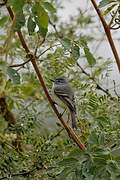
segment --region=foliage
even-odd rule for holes
[[[15,179],[19,180],[30,179],[52,179],[91,180],[120,179],[120,137],[119,133],[120,123],[120,100],[115,85],[112,93],[107,89],[107,85],[101,83],[103,79],[106,69],[110,69],[111,61],[102,57],[98,57],[93,51],[90,44],[97,39],[90,34],[82,33],[77,32],[94,26],[94,17],[79,10],[77,17],[71,17],[70,23],[64,23],[60,22],[56,12],[61,8],[61,3],[53,1],[21,0],[9,0],[6,4],[14,10],[15,18],[11,21],[6,10],[6,7],[2,6],[3,14],[1,10],[0,26],[1,30],[0,38],[1,44],[0,51],[1,55],[0,66],[0,153],[0,179]],[[65,130],[60,125],[47,100],[30,62],[22,48],[15,31],[23,32],[26,43],[30,49],[36,56],[38,65],[43,75],[47,88],[52,96],[52,87],[51,80],[59,76],[63,75],[67,77],[74,88],[76,99],[78,122],[78,129],[76,132],[78,136],[86,146],[86,151],[80,150],[70,138]],[[112,1],[102,0],[99,5],[100,8],[105,8],[103,15],[109,15],[113,8],[118,7],[119,0]],[[10,118],[15,118],[16,122],[13,123]],[[67,112],[62,116],[67,119]],[[5,100],[3,108],[2,100]],[[64,110],[60,108],[61,113]]]

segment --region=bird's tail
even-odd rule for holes
[[[73,129],[77,129],[76,120],[76,112],[74,111],[69,111],[71,112],[71,116],[72,126]]]

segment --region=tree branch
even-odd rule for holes
[[[39,54],[37,57],[38,58],[48,51],[49,50],[53,48],[54,47],[58,46],[59,44],[55,45],[49,47]]]
[[[113,40],[112,37],[109,26],[106,22],[103,16],[102,15],[102,14],[97,5],[95,0],[91,0],[92,3],[100,19],[105,31],[107,38],[111,48],[116,61],[117,66],[120,73],[120,58],[117,51]]]
[[[22,62],[24,63],[10,65],[9,67],[15,68],[16,67],[25,67],[23,66],[32,60],[30,59],[26,60],[28,61]],[[44,54],[49,50],[52,48],[58,46],[56,45],[52,46],[51,46],[42,52],[37,56],[35,57],[38,58]],[[34,54],[36,54],[35,52]],[[59,45],[59,44],[58,43],[58,45]]]
[[[64,127],[68,133],[69,137],[70,136],[80,149],[85,150],[85,145],[81,142],[79,138],[73,130],[63,119],[60,115],[60,114],[53,101],[50,95],[49,94],[48,90],[46,86],[40,71],[36,62],[36,56],[35,58],[34,54],[30,53],[30,51],[25,41],[21,32],[22,31],[19,31],[17,32],[22,45],[24,49],[28,55],[28,56],[31,60],[31,62],[33,66],[39,80],[39,81],[43,88],[45,94],[53,110]],[[11,8],[9,7],[7,7],[7,9],[9,13],[11,18],[13,19],[14,17],[14,15]]]
[[[107,91],[109,90],[106,90],[98,84],[94,78],[92,77],[91,76],[91,75],[84,70],[78,62],[77,64],[80,69],[81,69],[82,73],[83,73],[87,76],[90,77],[88,78],[95,82],[96,86],[96,88],[102,91],[106,94],[111,97],[111,94]]]
[[[30,59],[26,60],[28,61],[22,62],[24,63],[10,65],[9,67],[14,67],[12,68],[17,67],[21,67],[22,65],[22,67],[26,64],[32,60]]]

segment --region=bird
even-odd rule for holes
[[[77,129],[76,120],[76,108],[75,103],[74,92],[70,85],[69,84],[68,80],[64,77],[58,77],[54,80],[52,80],[53,82],[53,88],[52,88],[55,95],[67,106],[69,110],[71,115],[72,127],[73,129]]]

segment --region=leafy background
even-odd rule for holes
[[[16,0],[8,0],[7,5],[12,7],[15,14],[15,18],[12,23],[5,7],[1,7],[0,17],[0,25],[1,29],[0,40],[1,45],[0,50],[1,54],[0,69],[0,179],[13,179],[17,180],[26,179],[49,179],[100,180],[110,179],[115,180],[120,179],[120,144],[119,140],[120,116],[120,107],[118,90],[119,86],[118,82],[113,82],[112,91],[109,88],[107,82],[112,63],[112,59],[97,55],[91,45],[97,41],[95,36],[90,33],[86,34],[83,30],[87,30],[96,28],[96,20],[89,9],[87,13],[79,8],[77,15],[71,17],[69,22],[60,22],[57,11],[62,8],[62,1],[34,1]],[[66,76],[69,80],[75,91],[78,121],[78,129],[76,132],[86,147],[85,151],[80,150],[70,138],[57,119],[50,106],[41,87],[30,62],[16,67],[14,65],[26,62],[28,60],[24,51],[16,34],[18,30],[22,30],[26,41],[31,51],[35,53],[37,57],[37,62],[42,73],[48,89],[52,96],[51,89],[52,85],[50,80],[62,75]],[[103,10],[105,18],[109,20],[111,11],[119,6],[119,0],[112,1],[102,0],[98,6]],[[2,98],[6,99],[5,109],[3,112]],[[9,124],[11,117],[17,121]],[[19,138],[20,146],[14,145]],[[67,113],[65,113],[63,118],[67,119]],[[100,31],[99,26],[96,31]],[[96,51],[100,48],[96,46]],[[62,107],[59,111],[63,111]],[[6,116],[6,110],[8,113]]]

